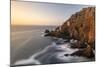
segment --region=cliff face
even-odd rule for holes
[[[83,48],[83,49],[76,52],[71,55],[75,55],[82,56],[90,57],[94,57],[93,49],[95,48],[95,7],[89,7],[87,8],[83,8],[81,11],[74,14],[65,22],[64,23],[64,24],[56,28],[55,31],[52,31],[45,35],[48,36],[52,36],[65,39],[70,39],[68,40],[73,39],[77,40],[76,44],[75,42],[74,45],[70,46],[73,48]]]
[[[81,11],[74,14],[60,27],[56,29],[56,33],[57,31],[60,35],[58,36],[61,36],[63,32],[66,36],[69,36],[69,38],[77,39],[78,40],[82,43],[85,42],[91,46],[91,47],[95,46],[93,45],[95,42],[95,8],[93,7],[89,7],[87,8],[83,8]]]

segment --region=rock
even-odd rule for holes
[[[64,54],[64,56],[69,56],[71,54]]]
[[[89,58],[94,57],[95,56],[92,48],[89,44],[86,49],[85,47],[83,54],[85,54],[83,55]]]
[[[81,50],[77,51],[71,55],[75,55],[88,57],[91,58],[89,57],[94,57],[93,49],[95,49],[95,7],[86,7],[88,8],[83,8],[81,11],[77,12],[74,14],[60,26],[55,29],[55,31],[52,31],[48,34],[47,35],[56,37],[70,40],[71,39],[77,40],[77,42],[73,43],[71,44],[74,44],[70,46],[73,48],[84,48]]]
[[[87,46],[88,45],[84,43],[86,42],[82,43],[79,41],[76,42],[72,43],[71,48],[86,48]]]
[[[61,26],[61,31],[67,32],[70,34],[68,36],[71,38],[78,40],[82,42],[86,42],[90,44],[88,45],[91,45],[91,47],[95,45],[93,45],[95,41],[95,8],[93,7],[87,7],[89,8],[85,8],[81,10],[81,11],[74,14]],[[68,22],[70,22],[70,25],[68,25]]]
[[[47,28],[45,31],[45,33],[49,33],[50,32]]]
[[[95,56],[93,51],[91,47],[90,46],[86,46],[88,47],[84,49],[81,49],[71,54],[71,56],[83,56],[89,58],[94,58],[94,56]]]
[[[83,56],[83,50],[79,50],[71,54],[71,56]]]
[[[89,44],[92,48],[96,49],[94,48],[95,46],[94,47],[95,43],[95,7],[86,7],[88,8],[83,8],[81,11],[77,12],[74,14],[60,26],[55,29],[55,31],[49,33],[48,35],[57,37],[60,38],[67,39],[71,40],[69,39],[74,39],[80,41],[81,43],[79,44],[83,46],[84,42],[88,43],[88,46]]]

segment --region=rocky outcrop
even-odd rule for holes
[[[84,47],[84,49],[83,50],[72,54],[73,56],[74,54],[79,55],[77,54],[81,55],[88,56],[86,57],[95,56],[93,54],[93,50],[92,49],[96,48],[94,47],[95,45],[95,7],[86,7],[88,8],[83,8],[81,11],[77,12],[70,17],[65,23],[64,21],[64,24],[56,28],[55,31],[53,31],[49,33],[48,32],[48,36],[52,36],[50,35],[57,37],[65,39],[73,39],[78,40],[78,42],[73,44],[75,45],[71,47],[76,48]]]
[[[91,47],[95,46],[93,45],[95,42],[95,8],[93,7],[89,7],[87,8],[83,8],[80,12],[76,12],[78,13],[72,15],[71,18],[68,19],[61,27],[61,31],[63,32],[64,31],[68,32],[68,36],[71,38],[76,39],[80,41],[81,41],[81,43],[87,42]]]
[[[94,53],[91,47],[88,45],[86,48],[82,49],[79,50],[71,54],[71,56],[76,56],[74,55],[78,56],[82,56],[90,58],[93,58],[94,57]]]

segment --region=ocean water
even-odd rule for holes
[[[91,61],[94,59],[89,59],[85,57],[71,56],[65,56],[65,54],[70,54],[78,50],[79,49],[74,49],[70,48],[70,43],[66,42],[68,43],[64,43],[58,44],[55,42],[61,42],[64,40],[60,38],[58,39],[59,38],[47,37],[42,36],[44,35],[45,28],[46,29],[52,30],[56,28],[56,26],[12,26],[11,29],[11,65],[35,65],[39,64],[37,65],[44,64],[50,64],[65,63],[80,62],[85,61],[83,62],[87,61]]]

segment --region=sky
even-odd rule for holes
[[[29,1],[31,2],[27,1],[29,2],[21,1],[11,1],[11,24],[14,25],[58,25],[58,26],[65,22],[70,16],[76,12],[80,11],[81,9],[85,7],[89,7],[90,6],[84,5],[79,5],[65,4],[61,4],[47,3],[33,2]]]

